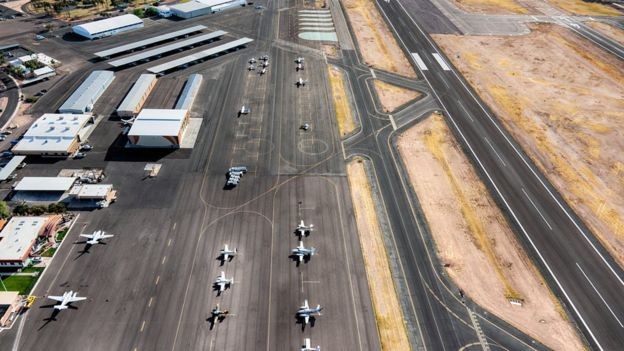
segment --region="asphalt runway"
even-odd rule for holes
[[[121,126],[112,114],[145,66],[122,69],[93,109],[104,118],[89,139],[94,148],[84,160],[32,160],[20,175],[55,175],[61,168],[102,167],[118,192],[118,200],[107,209],[82,213],[33,294],[41,297],[11,330],[0,333],[0,343],[10,346],[17,339],[16,350],[31,350],[43,346],[57,350],[148,350],[241,349],[291,350],[301,346],[304,337],[310,337],[315,345],[340,350],[380,350],[350,199],[336,128],[326,91],[326,69],[322,60],[311,57],[305,73],[312,83],[298,90],[294,85],[296,53],[271,45],[276,8],[269,7],[257,22],[229,13],[230,25],[254,23],[267,37],[247,48],[164,76],[156,87],[147,105],[170,107],[189,73],[202,73],[204,81],[191,113],[204,119],[194,150],[130,151],[121,149]],[[292,231],[300,218],[313,223],[317,229],[304,243],[317,247],[319,252],[309,263],[298,265],[288,257],[299,241]],[[37,107],[41,112],[58,107],[95,65],[91,65],[65,78],[64,89],[51,90]],[[53,316],[44,295],[73,289],[89,299]],[[313,325],[303,328],[295,319],[295,312],[305,298],[326,308]],[[99,229],[115,234],[105,245],[93,245],[86,254],[77,234]],[[232,164],[245,164],[250,170],[235,189],[225,190],[225,172]],[[268,75],[247,71],[247,59],[265,52],[272,56]],[[222,270],[236,282],[218,297],[212,282]],[[240,250],[238,256],[222,266],[215,258],[225,243]],[[212,324],[208,319],[215,304],[231,312],[223,322]],[[143,169],[147,161],[163,164],[158,178],[146,179]],[[306,134],[297,129],[302,121],[309,119],[314,127]],[[236,116],[243,102],[253,108],[249,116]]]

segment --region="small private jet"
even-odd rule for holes
[[[300,237],[309,236],[309,235],[314,229],[314,224],[306,225],[302,219],[298,225],[297,224],[296,231]]]
[[[66,291],[68,292],[64,292],[62,296],[47,296],[47,298],[53,300],[57,301],[61,303],[54,306],[54,309],[59,310],[63,310],[67,309],[71,307],[71,303],[86,300],[88,297],[78,297],[78,292],[70,291]]]
[[[310,308],[309,303],[308,305],[308,301],[306,298],[303,305],[298,308],[297,313],[297,317],[303,319],[304,324],[308,324],[311,317],[316,316],[314,315],[320,316],[323,308],[319,305],[318,304],[316,308]]]
[[[216,279],[214,283],[215,288],[217,288],[219,293],[223,292],[227,288],[234,282],[234,278],[233,277],[229,278],[229,279],[225,277],[225,275],[224,271],[221,271],[221,273]]]
[[[305,86],[307,82],[307,80],[304,80],[300,77],[295,83],[297,87],[298,88],[302,86]]]
[[[316,248],[312,247],[306,248],[303,243],[303,241],[300,241],[299,244],[296,248],[292,250],[292,255],[297,257],[298,261],[301,262],[305,259],[310,259],[310,257],[316,254]]]
[[[227,244],[225,244],[223,249],[220,250],[219,258],[223,261],[231,261],[234,256],[236,256],[237,252],[237,249],[235,248],[231,250],[229,248]]]
[[[295,63],[299,64],[303,64],[305,60],[303,57],[298,57],[295,59]]]
[[[86,241],[86,244],[91,245],[93,245],[101,243],[101,240],[113,237],[115,235],[111,234],[105,234],[107,233],[101,230],[97,230],[91,234],[80,234],[80,236],[88,239],[90,239]]]

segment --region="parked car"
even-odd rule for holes
[[[9,158],[14,156],[13,152],[12,152],[8,150],[4,151],[0,154],[0,157],[5,158]]]
[[[0,133],[0,134],[7,135],[11,135],[12,133],[13,132],[9,130],[5,130]]]
[[[6,136],[4,135],[0,135],[0,141],[2,141],[6,140]]]
[[[84,144],[80,147],[80,151],[89,151],[93,149],[93,147],[89,144]]]
[[[75,159],[80,159],[86,157],[86,153],[82,152],[78,152],[72,157]]]

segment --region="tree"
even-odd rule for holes
[[[138,8],[133,11],[133,13],[134,15],[140,18],[144,17],[144,10],[139,8]]]
[[[0,218],[5,219],[7,219],[9,216],[10,218],[11,213],[7,204],[5,201],[0,201]]]
[[[154,7],[148,7],[145,11],[145,16],[150,17],[159,15],[158,14],[158,10]]]
[[[14,215],[22,216],[28,214],[29,208],[26,204],[18,204],[13,210]]]
[[[39,216],[44,214],[46,212],[47,208],[43,206],[38,205],[36,206],[31,207],[29,213],[35,216]]]

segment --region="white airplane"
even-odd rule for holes
[[[301,70],[304,70],[304,68],[303,64],[297,64],[296,69],[297,72]]]
[[[244,105],[240,108],[239,115],[244,115],[249,113],[250,112],[250,108]]]
[[[85,297],[79,297],[77,296],[78,292],[68,291],[69,292],[64,292],[62,296],[48,296],[47,298],[57,301],[62,302],[59,304],[54,306],[54,309],[59,310],[63,310],[68,309],[70,304],[74,302],[82,301],[88,299]]]
[[[263,70],[258,71],[259,76],[260,75],[264,75],[263,74],[267,73],[267,69],[265,68],[261,69]]]
[[[307,257],[308,258],[316,254],[316,248],[313,247],[307,248],[304,246],[302,241],[300,241],[298,246],[294,249],[293,248],[292,253],[293,255],[298,257],[299,262],[303,261],[303,259]]]
[[[310,317],[316,315],[320,316],[323,308],[319,305],[318,304],[316,308],[310,308],[308,302],[308,300],[306,299],[303,306],[299,307],[297,314],[298,317],[303,319],[305,324],[308,324],[309,322]]]
[[[89,239],[89,240],[85,242],[90,245],[98,244],[101,240],[113,237],[115,235],[111,234],[107,234],[103,231],[102,230],[98,230],[94,232],[92,233],[94,234],[80,234],[80,236]]]
[[[265,54],[266,55],[262,55],[260,58],[260,60],[264,61],[268,61],[269,60],[269,56]]]
[[[305,338],[304,340],[304,344],[300,350],[301,351],[319,351],[321,350],[320,346],[318,346],[315,348],[310,347],[311,343],[310,338]]]
[[[248,62],[251,64],[253,64],[257,62],[255,58],[253,57],[251,58],[250,58]]]
[[[221,273],[216,279],[214,283],[215,286],[218,286],[219,292],[219,293],[225,291],[225,289],[231,285],[234,281],[233,277],[229,279],[225,277],[225,275],[224,271],[221,271]]]
[[[307,80],[303,80],[301,77],[295,82],[297,83],[295,83],[297,87],[305,86],[307,82]]]
[[[302,57],[298,57],[295,59],[295,63],[300,64],[301,64],[306,60]]]
[[[312,224],[306,226],[303,220],[301,220],[296,229],[296,230],[299,234],[300,237],[307,236],[314,230],[314,225]],[[309,125],[308,128],[309,130]]]
[[[263,61],[261,65],[265,68],[269,66],[269,61],[267,60],[268,61]]]
[[[225,244],[223,249],[220,250],[219,258],[220,257],[223,261],[227,261],[231,258],[229,257],[234,257],[237,253],[237,249],[235,248],[232,250],[230,250],[227,244]]]
[[[257,68],[253,65],[249,65],[247,69],[250,71],[252,71],[256,69]]]

